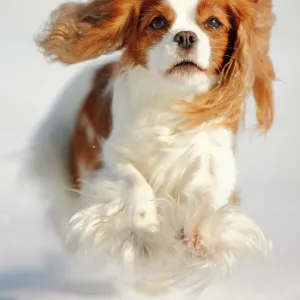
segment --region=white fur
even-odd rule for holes
[[[235,191],[236,172],[233,148],[234,138],[230,130],[217,124],[221,120],[211,120],[215,127],[208,123],[189,130],[179,131],[177,126],[182,120],[180,116],[172,112],[170,108],[174,100],[193,101],[195,96],[208,91],[216,81],[216,77],[209,77],[203,73],[194,76],[189,80],[173,81],[160,75],[176,57],[170,49],[173,36],[180,30],[194,30],[201,39],[194,59],[204,67],[208,64],[210,54],[208,37],[196,26],[194,13],[197,1],[168,0],[176,12],[177,19],[169,34],[149,54],[149,68],[138,66],[126,69],[112,82],[113,100],[112,106],[113,128],[108,139],[104,141],[101,156],[105,166],[90,177],[82,178],[83,188],[78,196],[68,190],[68,143],[74,130],[75,120],[85,95],[89,89],[84,88],[70,96],[63,96],[35,137],[32,152],[32,167],[53,198],[51,204],[54,224],[72,252],[81,250],[104,253],[133,269],[148,277],[170,279],[186,277],[199,282],[204,282],[219,273],[226,274],[241,255],[254,249],[264,250],[268,248],[265,238],[260,230],[250,219],[227,205],[231,195]],[[197,232],[201,238],[200,249],[190,249],[176,238],[182,228],[188,243]],[[87,126],[87,135],[92,136],[91,128]],[[85,80],[90,81],[90,77],[81,77]]]

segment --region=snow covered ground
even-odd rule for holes
[[[82,66],[65,67],[58,65],[49,65],[38,52],[32,40],[33,36],[52,8],[59,4],[61,0],[42,1],[36,0],[0,0],[0,35],[1,39],[0,56],[0,242],[0,300],[33,300],[145,299],[140,296],[134,296],[128,291],[119,288],[113,271],[101,266],[99,277],[91,276],[91,270],[68,265],[61,252],[57,242],[44,220],[43,209],[32,188],[18,170],[27,140],[34,127],[47,111],[68,80],[74,76]],[[243,199],[243,209],[257,221],[274,243],[274,251],[268,261],[249,260],[243,264],[229,281],[209,287],[199,298],[205,300],[300,300],[300,196],[300,134],[299,100],[300,88],[297,72],[300,68],[299,51],[300,28],[298,14],[300,7],[300,0],[274,0],[277,17],[277,21],[273,34],[272,48],[271,52],[280,82],[276,83],[276,122],[270,133],[264,137],[256,137],[246,132],[240,138],[238,161],[240,172],[240,188]],[[181,295],[159,297],[155,299],[182,299]],[[249,120],[253,122],[253,105],[249,102]]]

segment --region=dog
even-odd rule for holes
[[[273,92],[272,87],[275,74],[269,52],[271,30],[275,20],[271,0],[93,0],[86,3],[66,3],[56,9],[38,37],[37,42],[44,55],[51,60],[69,65],[95,59],[95,67],[79,77],[76,84],[64,94],[34,135],[30,151],[30,168],[49,200],[49,209],[54,227],[68,249],[78,252],[104,253],[127,268],[140,274],[163,278],[169,274],[192,279],[193,283],[205,282],[213,277],[227,275],[238,259],[250,250],[267,251],[270,244],[259,227],[239,209],[236,182],[235,143],[238,130],[244,118],[246,97],[252,92],[257,105],[257,129],[266,132],[271,128],[274,116]],[[100,56],[107,57],[100,65],[96,61]]]

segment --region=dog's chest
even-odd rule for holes
[[[146,90],[137,89],[132,85],[130,90],[120,81],[120,86],[116,85],[113,109],[114,129],[110,138],[116,149],[121,152],[124,159],[130,161],[140,172],[152,187],[157,197],[165,197],[170,196],[182,199],[186,195],[193,193],[202,196],[207,196],[214,199],[217,207],[226,204],[235,186],[236,175],[233,148],[233,134],[229,129],[221,126],[202,126],[194,129],[177,132],[175,129],[180,122],[181,116],[170,111],[170,105],[175,99],[168,99],[149,90],[149,82],[142,87]],[[182,98],[190,101],[193,95],[189,99]]]
[[[210,195],[216,198],[217,202],[224,202],[223,197],[228,198],[234,188],[235,182],[235,162],[233,150],[233,139],[232,134],[229,130],[222,127],[211,129],[202,129],[174,134],[170,133],[169,128],[161,126],[157,127],[154,126],[141,133],[132,140],[132,146],[131,159],[136,166],[145,177],[153,188],[158,197],[164,197],[169,196],[182,198],[183,194],[197,193],[203,195]]]

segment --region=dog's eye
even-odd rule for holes
[[[162,17],[157,17],[153,19],[150,25],[154,30],[160,30],[168,27],[168,24],[166,20]]]
[[[205,23],[205,27],[211,28],[216,30],[217,29],[222,25],[220,21],[216,18],[214,17],[210,17]]]

